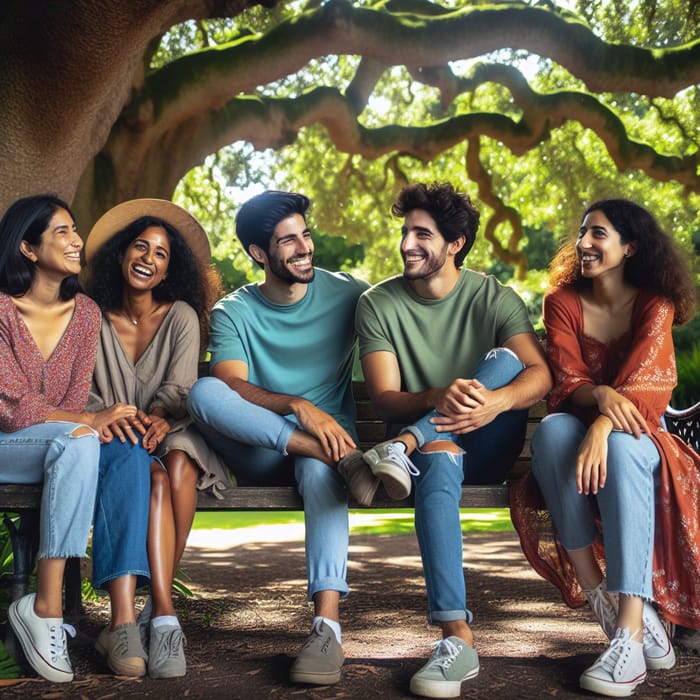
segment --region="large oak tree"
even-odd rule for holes
[[[132,0],[120,4],[107,0],[9,0],[0,9],[0,203],[2,210],[17,196],[49,189],[72,201],[83,231],[112,204],[136,196],[171,197],[181,177],[223,146],[246,141],[258,149],[277,149],[294,142],[305,129],[318,127],[335,150],[366,161],[383,160],[383,168],[402,180],[401,158],[431,164],[456,146],[467,145],[463,166],[491,213],[484,229],[498,256],[523,272],[528,264],[521,249],[522,225],[518,206],[503,200],[493,156],[481,153],[485,143],[497,143],[519,158],[552,139],[557,130],[572,122],[595,135],[619,172],[637,172],[656,181],[679,183],[684,194],[700,193],[700,162],[696,116],[700,103],[700,42],[693,33],[699,25],[697,1],[581,2],[582,16],[557,7],[555,2],[447,2],[443,5],[423,0],[309,2],[305,8],[272,0],[265,11],[249,0]],[[198,27],[205,41],[195,50],[186,46],[163,61],[161,37],[179,22],[235,17],[224,39],[212,40],[203,21]],[[421,106],[407,105],[406,118],[382,119],[382,100],[391,99],[391,74],[399,66],[420,93]],[[539,57],[539,70],[550,77],[534,87],[520,66],[528,54]],[[658,127],[651,133],[635,112],[657,114]],[[637,35],[623,29],[622,14],[642,23]],[[500,242],[493,231],[506,221],[513,234]],[[333,57],[344,57],[341,72],[329,69]],[[494,97],[491,108],[484,108],[483,90]]]

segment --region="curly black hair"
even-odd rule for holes
[[[200,333],[204,349],[208,336],[210,311],[214,303],[222,294],[221,279],[213,266],[200,263],[178,230],[158,217],[145,216],[136,220],[110,238],[96,253],[88,271],[86,286],[88,292],[104,312],[121,308],[123,299],[124,281],[121,266],[121,262],[126,251],[133,240],[150,226],[156,226],[164,229],[169,239],[170,253],[167,276],[151,291],[155,300],[161,302],[185,301],[194,309],[200,320]]]
[[[474,243],[479,224],[480,214],[478,209],[467,194],[456,191],[451,183],[439,183],[435,182],[429,185],[422,183],[411,184],[401,190],[390,210],[395,217],[405,217],[411,210],[420,209],[426,211],[434,220],[443,238],[448,242],[454,242],[464,235],[465,243],[456,255],[454,260],[456,268],[460,268],[463,262]]]

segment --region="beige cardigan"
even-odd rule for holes
[[[163,407],[167,413],[171,430],[154,454],[160,459],[173,449],[183,450],[200,468],[199,490],[212,488],[214,494],[231,485],[231,478],[223,462],[192,425],[185,406],[189,389],[197,378],[200,342],[198,321],[195,311],[184,301],[175,301],[163,320],[151,343],[134,365],[108,319],[103,316],[97,359],[88,404],[88,411],[98,411],[119,402],[135,405],[148,414],[157,406]]]

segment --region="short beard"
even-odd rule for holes
[[[312,266],[309,272],[305,273],[302,275],[296,274],[291,270],[280,262],[278,257],[268,257],[269,263],[270,271],[281,281],[291,284],[299,283],[300,284],[307,284],[313,282],[315,275],[315,268]]]

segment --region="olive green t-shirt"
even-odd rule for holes
[[[495,277],[468,270],[462,270],[456,285],[448,295],[440,299],[425,299],[416,295],[402,276],[391,278],[367,290],[360,298],[357,306],[355,323],[360,343],[360,356],[377,351],[391,352],[398,358],[403,391],[416,392],[446,386],[458,377],[469,378],[478,362],[490,349],[500,346],[514,335],[534,332],[524,303],[512,289],[501,284]]]

